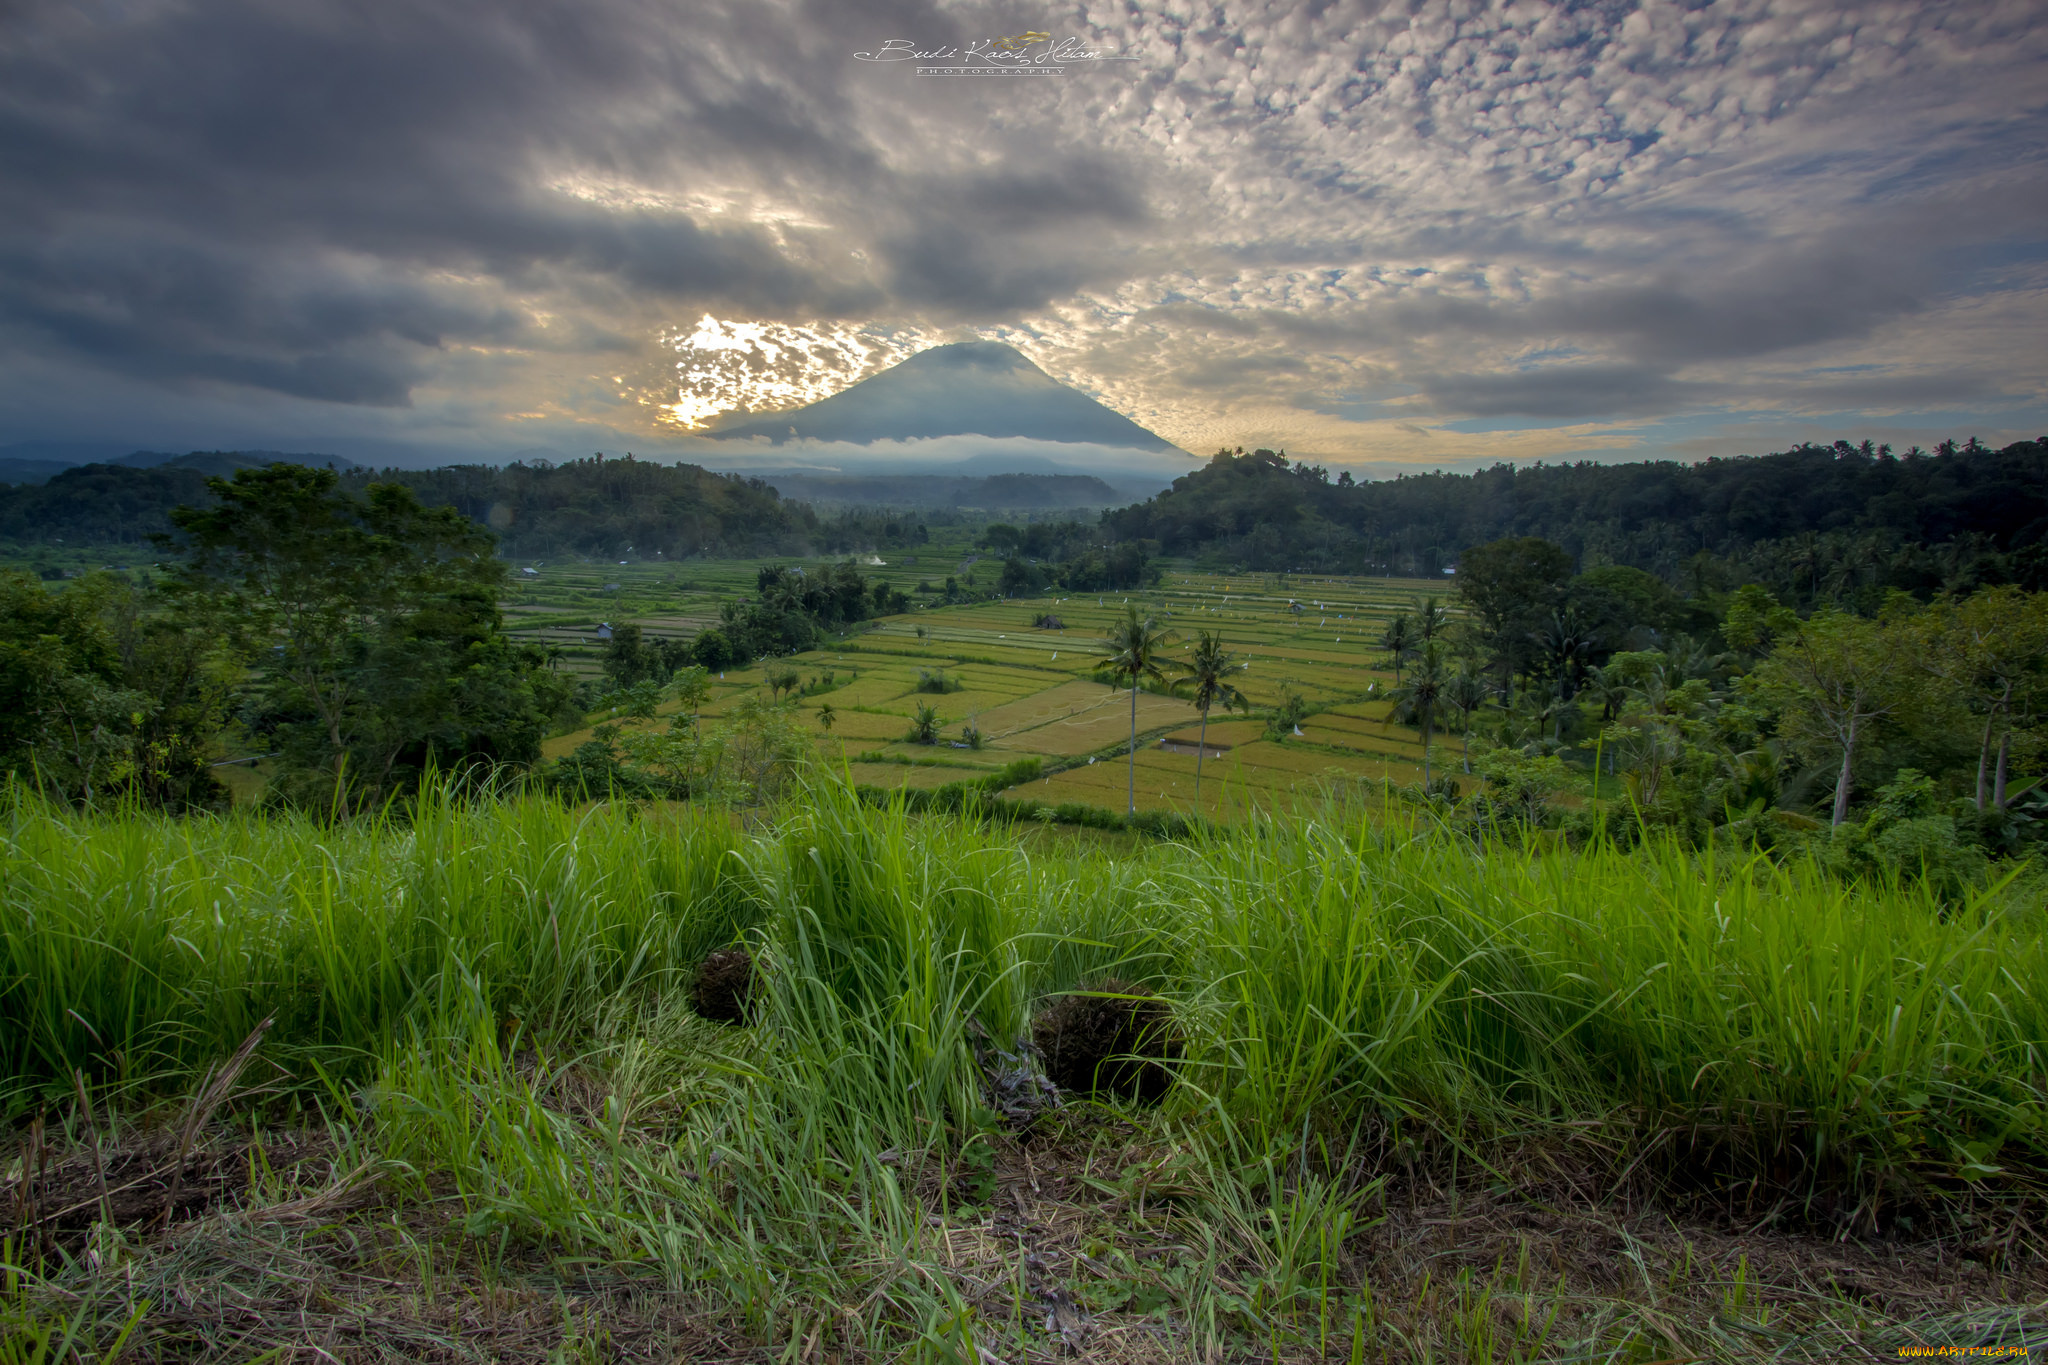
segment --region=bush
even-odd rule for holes
[[[964,684],[941,668],[936,670],[920,669],[915,691],[920,694],[945,695],[963,690]]]
[[[1292,736],[1294,730],[1308,714],[1305,700],[1293,689],[1283,689],[1281,704],[1267,720],[1268,735],[1277,740],[1283,740]]]

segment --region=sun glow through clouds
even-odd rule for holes
[[[940,335],[923,329],[820,324],[812,326],[721,320],[706,313],[689,333],[678,329],[662,335],[661,344],[677,353],[675,399],[656,403],[663,424],[688,430],[705,430],[719,415],[740,411],[758,413],[792,409],[818,401],[943,340]]]

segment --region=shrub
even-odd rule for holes
[[[1292,736],[1294,730],[1308,714],[1305,700],[1293,689],[1283,689],[1281,704],[1267,720],[1268,735],[1278,741]]]

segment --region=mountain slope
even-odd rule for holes
[[[1096,445],[1171,453],[1176,447],[1117,412],[1052,379],[1014,348],[1000,343],[976,342],[930,348],[829,398],[788,412],[733,418],[709,434],[718,439],[765,438],[777,444],[793,439],[862,444],[963,435]]]

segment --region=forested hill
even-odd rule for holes
[[[1899,455],[1872,445],[1803,446],[1780,454],[1681,462],[1500,466],[1468,475],[1432,473],[1361,483],[1271,451],[1223,452],[1149,501],[1104,516],[1120,539],[1155,539],[1164,553],[1202,555],[1256,569],[1320,569],[1433,576],[1453,564],[1464,549],[1511,536],[1535,536],[1558,543],[1583,562],[1614,561],[1679,581],[1700,552],[1728,563],[1802,557],[1859,566],[1871,573],[1952,574],[1961,559],[1976,564],[1979,577],[2043,572],[2048,551],[2048,439],[1991,450],[1973,441]],[[1906,551],[1912,568],[1893,563]]]
[[[498,533],[503,551],[512,556],[662,554],[668,557],[771,554],[839,550],[839,528],[822,526],[809,506],[784,500],[761,480],[709,473],[701,467],[599,457],[556,465],[458,466],[426,471],[349,469],[342,473],[343,486],[358,489],[374,480],[408,485],[430,506],[451,505]],[[174,506],[207,504],[206,470],[183,460],[147,469],[97,463],[66,470],[40,485],[0,486],[0,539],[36,543],[137,544],[170,529],[169,512]]]
[[[783,500],[776,490],[759,479],[713,473],[694,465],[599,457],[561,463],[454,466],[426,471],[384,471],[359,478],[406,484],[429,506],[450,505],[498,532],[503,553],[516,557],[579,553],[599,555],[732,556],[806,552],[821,535],[820,523],[808,505]]]

